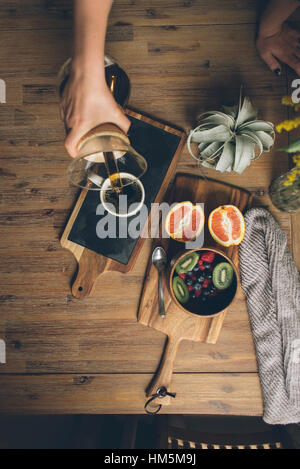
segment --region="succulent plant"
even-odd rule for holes
[[[255,160],[259,158],[264,151],[269,152],[274,143],[275,137],[274,125],[268,122],[257,120],[257,111],[253,106],[249,98],[244,98],[240,97],[240,104],[233,107],[223,106],[221,111],[211,111],[200,115],[198,119],[199,124],[190,134],[188,140],[188,147],[190,154],[204,166],[209,168],[213,168],[222,172],[228,171],[229,172],[234,171],[240,174]],[[198,145],[199,153],[195,155],[191,146],[192,142]]]

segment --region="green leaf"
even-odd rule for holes
[[[236,136],[236,149],[234,165],[234,170],[240,174],[243,172],[246,167],[250,165],[251,159],[253,159],[254,153],[254,143],[244,136]]]
[[[246,139],[245,139],[244,143],[243,150],[239,163],[236,169],[235,170],[237,173],[242,174],[245,169],[250,165],[254,157],[254,148],[255,144],[250,142]]]
[[[260,140],[262,142],[264,151],[270,151],[270,150],[274,143],[274,137],[263,131],[258,131],[257,130],[256,135]]]
[[[219,111],[211,111],[203,114],[198,117],[198,120],[202,121],[201,122],[201,124],[205,124],[217,126],[218,125],[222,125],[222,124],[228,127],[233,129],[235,124],[235,120],[229,115],[221,112]]]
[[[202,166],[207,167],[205,168],[215,169],[215,165],[208,163],[206,160],[202,162]]]
[[[278,149],[277,151],[284,151],[290,153],[295,153],[300,152],[300,138],[292,142],[291,143],[288,147]]]
[[[227,106],[223,105],[222,108],[223,110],[226,114],[231,116],[234,120],[235,121],[237,117],[239,109],[239,107],[238,105],[232,106]]]
[[[245,123],[245,122],[252,121],[257,118],[257,111],[253,106],[249,98],[245,96],[243,103],[236,120],[236,128]]]
[[[200,154],[200,158],[207,159],[214,157],[218,154],[219,149],[221,148],[222,144],[221,142],[214,142],[212,143],[206,144],[204,143],[199,145]]]
[[[222,173],[230,169],[231,170],[233,166],[234,163],[235,147],[232,143],[228,142],[224,146],[221,156],[217,164],[216,169],[217,170],[222,172]]]
[[[243,131],[242,134],[242,136],[246,137],[250,142],[254,142],[258,147],[259,149],[259,153],[257,157],[253,159],[257,159],[262,155],[263,151],[263,145],[261,141],[256,135],[254,132],[248,131]]]
[[[247,122],[239,127],[240,132],[241,131],[244,130],[248,130],[256,132],[257,131],[272,132],[270,133],[274,132],[274,126],[272,123],[258,120],[255,121]]]
[[[195,130],[192,137],[192,141],[197,143],[206,142],[224,142],[230,140],[232,137],[232,133],[229,128],[224,125],[220,125],[207,130]]]

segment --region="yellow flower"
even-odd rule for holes
[[[294,104],[290,96],[284,96],[282,99],[282,104],[289,106],[294,106]]]
[[[293,161],[296,163],[300,161],[300,154],[295,154],[293,157]]]
[[[289,174],[287,174],[285,183],[286,182],[290,185],[292,185],[295,181],[297,178],[297,171],[295,167]]]
[[[291,97],[289,96],[284,96],[282,99],[282,104],[285,105],[289,106],[294,107],[295,111],[299,111],[300,107],[300,104],[297,104],[293,102]]]
[[[281,133],[282,130],[290,131],[296,128],[300,125],[300,117],[298,117],[292,120],[288,120],[284,121],[276,126],[276,129],[278,133]]]
[[[293,162],[297,165],[295,166],[299,166],[300,168],[300,154],[295,155],[293,157]]]

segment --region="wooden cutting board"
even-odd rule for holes
[[[158,313],[158,275],[150,258],[141,299],[137,322],[166,334],[167,338],[166,346],[158,372],[146,392],[147,396],[154,395],[160,387],[165,387],[168,391],[179,393],[181,389],[171,389],[171,381],[175,360],[179,344],[184,340],[190,340],[196,342],[204,342],[215,345],[219,337],[228,309],[224,311],[218,316],[210,318],[193,315],[186,313],[174,303],[171,297],[168,286],[169,282],[170,269],[166,271],[164,278],[164,292],[166,308],[166,318],[161,318]],[[190,201],[194,203],[205,203],[204,207],[206,219],[205,228],[205,242],[204,247],[214,247],[224,252],[234,263],[238,268],[238,246],[225,248],[217,244],[210,235],[207,226],[208,217],[212,210],[223,204],[234,204],[243,211],[251,204],[251,194],[245,190],[209,179],[178,173],[172,190],[167,198],[169,204],[176,202]],[[153,246],[153,250],[157,245],[163,246],[167,253],[169,263],[178,255],[184,252],[185,246],[170,239],[157,239]],[[170,404],[172,399],[167,396],[159,400],[160,405]]]
[[[96,210],[100,202],[99,192],[82,190],[78,200],[61,239],[61,245],[72,252],[78,263],[78,272],[72,287],[73,296],[81,300],[89,295],[97,278],[105,272],[113,271],[128,273],[134,266],[139,253],[146,239],[141,237],[136,240],[129,237],[125,239],[99,239],[96,234],[96,227],[102,217],[96,216]],[[132,146],[148,160],[148,170],[141,180],[145,188],[145,203],[149,214],[153,203],[160,203],[163,199],[168,186],[176,168],[186,137],[185,133],[177,129],[149,118],[127,108],[126,113],[131,121],[131,127],[129,131],[129,136]]]

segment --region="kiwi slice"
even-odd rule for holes
[[[232,285],[234,271],[232,267],[229,263],[225,262],[219,264],[214,268],[213,275],[213,283],[215,287],[219,290],[224,290],[230,287],[231,283]]]
[[[184,304],[188,302],[189,298],[189,292],[187,287],[183,280],[179,277],[175,276],[173,280],[173,290],[176,297],[180,303]]]
[[[196,265],[199,259],[199,255],[195,252],[192,252],[188,254],[177,264],[176,269],[177,274],[187,273],[188,272],[193,270],[193,269]]]

